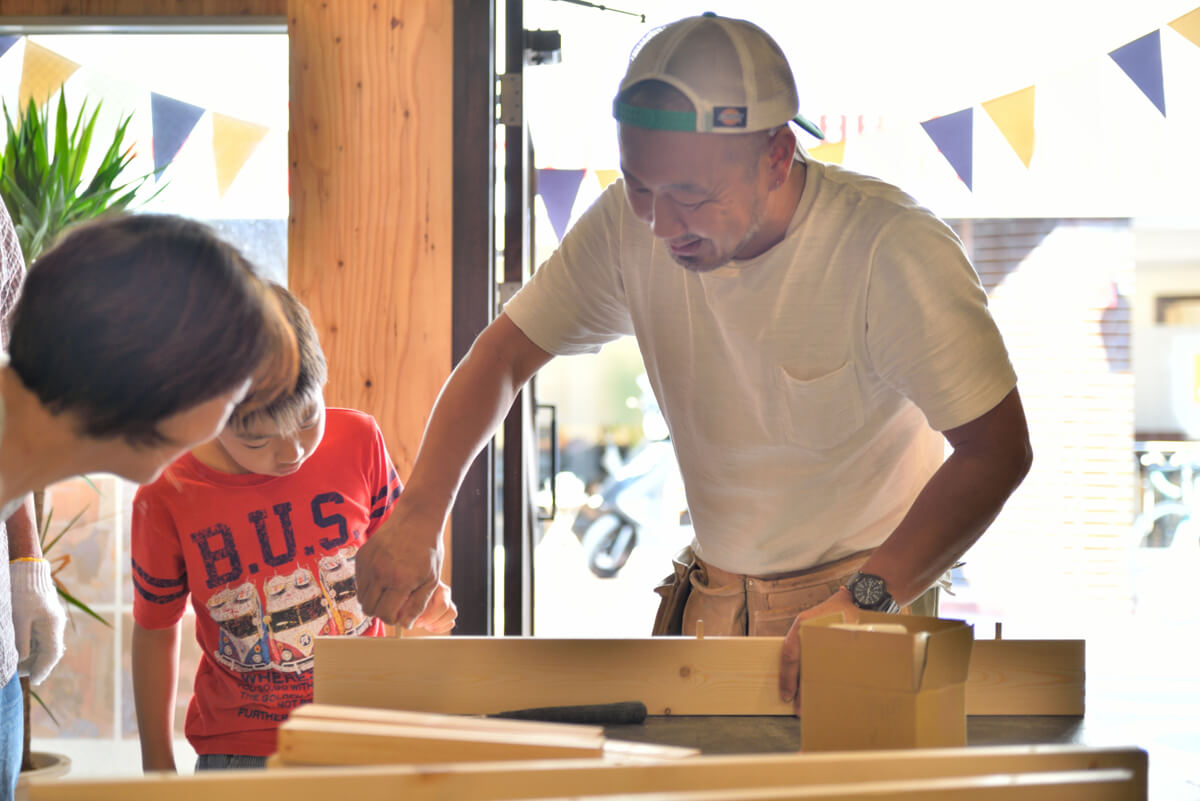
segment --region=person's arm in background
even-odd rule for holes
[[[179,656],[182,619],[173,625],[163,629],[148,629],[135,622],[132,636],[132,676],[136,714],[144,771],[176,771],[173,747],[174,715],[179,667]]]
[[[955,450],[934,473],[896,529],[861,567],[861,572],[881,576],[894,600],[903,607],[911,603],[953,566],[988,527],[1030,469],[1033,453],[1019,392],[1014,388],[998,405],[979,418],[943,433]],[[798,699],[800,647],[799,630],[803,620],[843,611],[849,621],[857,620],[857,610],[845,586],[826,601],[799,615],[786,637],[782,657],[779,686],[782,700]]]
[[[410,478],[386,523],[358,550],[356,569],[359,596],[365,612],[392,624],[438,628],[447,613],[440,599],[448,600],[448,593],[437,592],[443,554],[442,531],[469,466],[503,421],[522,385],[553,356],[535,344],[503,313],[484,330],[446,382],[431,413]]]
[[[66,615],[52,576],[49,563],[43,556],[34,520],[32,495],[27,495],[22,503],[5,523],[7,527],[13,624],[18,655],[18,673],[29,676],[32,684],[37,685],[44,681],[65,652],[64,642]]]

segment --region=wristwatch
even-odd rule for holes
[[[878,612],[889,613],[896,613],[901,608],[888,592],[884,580],[878,576],[860,572],[856,572],[846,585],[851,597],[852,602],[861,609]]]

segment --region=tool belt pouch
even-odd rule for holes
[[[690,546],[677,553],[672,560],[673,572],[662,580],[655,588],[655,592],[661,597],[652,632],[653,636],[681,635],[684,611],[691,588],[690,575],[697,570],[697,562]]]

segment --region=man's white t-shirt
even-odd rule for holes
[[[621,180],[612,184],[566,236],[560,247],[510,302],[504,312],[538,346],[555,355],[589,352],[622,335],[636,334],[652,387],[665,414],[682,473],[699,557],[725,570],[754,575],[799,570],[877,546],[890,535],[944,457],[943,431],[970,422],[996,406],[1015,387],[1016,377],[975,272],[953,230],[903,192],[887,183],[809,159],[804,190],[784,240],[759,257],[698,274],[682,268],[628,207]]]

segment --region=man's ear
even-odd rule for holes
[[[794,158],[796,146],[796,135],[789,125],[785,124],[769,136],[768,145],[768,163],[771,174],[773,187],[778,187],[785,183],[790,172],[792,162]]]

